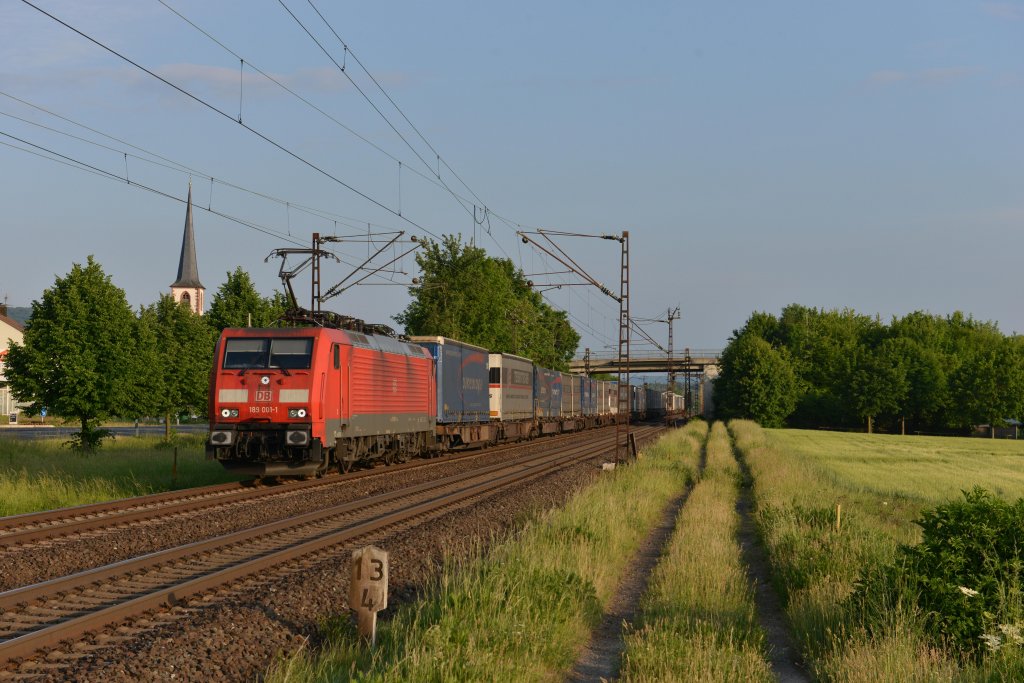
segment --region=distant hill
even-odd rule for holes
[[[31,307],[8,307],[7,317],[11,318],[23,324],[27,321],[31,313]]]

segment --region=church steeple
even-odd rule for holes
[[[194,237],[192,214],[191,181],[189,187],[184,231],[181,252],[176,281],[171,284],[172,297],[178,302],[185,301],[195,313],[201,315],[203,311],[203,300],[205,289],[199,280]]]

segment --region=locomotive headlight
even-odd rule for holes
[[[305,418],[307,415],[307,410],[304,408],[290,408],[288,412],[289,418]]]
[[[221,408],[223,409],[220,411],[221,417],[226,418],[237,418],[239,414],[238,409]]]

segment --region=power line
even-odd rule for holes
[[[113,180],[126,184],[181,203],[188,201],[153,187],[137,182],[132,182],[114,173],[40,145],[0,130],[0,136],[19,142],[39,151],[21,148],[7,143],[0,143],[13,148],[26,152]],[[195,207],[262,233],[302,246],[305,244],[264,226],[215,210],[194,205]],[[47,157],[40,151],[52,156]]]
[[[358,139],[393,161],[400,163],[400,159],[341,121],[307,98],[294,90],[228,46],[164,0],[156,0],[190,26],[231,55],[274,84]],[[421,178],[454,195],[464,211],[470,200],[457,194],[442,180],[433,173],[428,174],[407,165],[406,168]]]
[[[276,203],[282,206],[287,206],[324,220],[330,220],[354,228],[371,223],[365,220],[354,218],[287,200],[222,179],[200,170],[71,119],[28,101],[0,90],[1,95],[27,106],[152,157],[160,161],[129,153],[102,143],[8,113],[0,111],[0,115],[95,146],[150,164],[185,174],[209,179],[214,183]],[[379,224],[378,227],[388,228]]]
[[[421,162],[429,169],[429,164],[408,140],[356,82],[346,70],[313,34],[310,30],[292,11],[283,0],[277,0],[281,6],[324,54],[337,68],[378,114]],[[465,211],[469,209],[459,200]],[[457,198],[459,197],[448,188],[450,193]],[[440,174],[435,175],[440,182]],[[398,160],[399,169],[402,163]],[[346,45],[345,50],[349,51]]]
[[[378,200],[352,186],[263,133],[242,122],[216,106],[187,90],[150,70],[110,47],[27,0],[20,1],[53,20],[97,46],[163,83],[203,106],[240,126],[291,157],[382,209],[396,216],[411,225],[438,239],[437,235],[422,225],[402,215]]]
[[[443,163],[456,179],[470,192],[480,205],[487,207],[484,202],[447,162],[443,160],[441,156],[394,100],[382,86],[335,30],[331,24],[311,0],[307,0],[308,4],[314,10],[345,50],[351,56],[379,90],[417,135],[435,156],[439,163]],[[420,157],[424,164],[428,163]],[[440,178],[439,170],[436,177]]]
[[[0,136],[16,141],[31,148],[22,147],[0,140],[1,145],[85,172],[128,185],[183,204],[187,203],[187,200],[146,184],[128,180],[116,174],[78,159],[3,131],[0,131]],[[263,225],[217,210],[193,203],[193,209],[198,209],[264,234],[298,246],[306,246],[307,243]],[[359,263],[338,257],[340,263],[358,270],[366,270]],[[394,270],[387,273],[373,272],[369,274],[387,281],[387,274],[393,275],[403,271]],[[392,284],[407,285],[411,283],[397,283],[392,279],[386,282],[373,284]]]

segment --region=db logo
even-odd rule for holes
[[[272,402],[272,392],[269,390],[257,390],[255,393],[255,401],[260,402]]]

